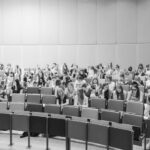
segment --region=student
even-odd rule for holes
[[[123,91],[123,88],[121,84],[118,84],[116,87],[116,89],[113,93],[113,99],[118,100],[126,100],[126,93],[127,92]]]
[[[141,101],[142,103],[142,99],[140,99],[140,91],[138,85],[138,83],[137,82],[133,82],[132,85],[131,90],[128,92],[127,101]]]
[[[66,99],[70,100],[69,101],[69,105],[70,104],[74,105],[75,97],[76,93],[74,88],[74,84],[71,82],[69,82],[66,89],[65,90]]]

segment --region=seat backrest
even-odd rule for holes
[[[67,134],[68,132],[68,137],[74,139],[85,141],[86,141],[87,137],[87,123],[83,121],[79,120],[81,121],[77,120],[68,120],[68,130]]]
[[[126,111],[127,112],[133,113],[139,115],[143,115],[144,111],[144,104],[139,102],[127,102]]]
[[[81,117],[92,119],[99,119],[99,113],[98,109],[90,108],[82,108],[81,113]]]
[[[133,150],[133,131],[130,129],[128,129],[121,127],[121,123],[119,128],[119,126],[118,124],[115,128],[115,125],[111,126],[109,132],[109,146],[112,146],[110,147],[126,150]]]
[[[27,103],[35,103],[40,104],[41,102],[41,95],[39,94],[28,94],[27,97]]]
[[[22,112],[16,113],[18,112],[16,112],[12,114],[12,128],[13,130],[22,131],[28,131],[29,125],[29,112],[24,112],[26,111]]]
[[[114,110],[117,111],[123,111],[124,104],[123,100],[109,100],[108,103],[108,109]]]
[[[91,98],[90,101],[90,107],[93,107],[99,109],[103,109],[101,108],[105,109],[106,105],[105,107],[106,103],[107,102],[103,99],[95,98]]]
[[[30,94],[40,94],[40,89],[37,87],[28,87],[27,89],[27,93]]]
[[[42,103],[45,104],[56,104],[56,96],[54,95],[43,95],[42,99]]]
[[[6,102],[0,102],[0,111],[7,110],[8,107],[8,103]]]
[[[52,114],[60,114],[61,113],[61,109],[60,105],[52,104],[46,104],[44,108],[44,112]]]
[[[54,117],[53,115],[49,118],[48,119],[48,133],[53,136],[58,136],[65,137],[66,135],[66,121],[64,116],[63,118],[61,114],[61,117],[55,115]]]
[[[53,88],[47,87],[42,87],[41,90],[41,94],[46,95],[52,95],[53,93]]]
[[[43,110],[43,105],[42,104],[38,104],[28,103],[27,102],[26,111],[35,112],[42,112]]]
[[[139,127],[142,129],[143,123],[143,116],[139,115],[132,114],[128,113],[124,113],[123,118],[123,120],[122,120],[124,124],[128,124]]]
[[[18,103],[12,102],[9,104],[9,110],[14,111],[12,112],[17,111],[24,111],[25,110],[25,106],[24,103],[20,103],[16,102]]]
[[[103,120],[115,122],[119,123],[120,121],[120,114],[121,113],[110,110],[106,110],[102,109],[101,112],[101,120]]]
[[[108,133],[109,129],[109,126],[107,125],[105,125],[100,121],[96,123],[92,123],[92,122],[88,124],[88,142],[90,142],[98,144],[106,145],[107,147],[108,143],[109,131]]]
[[[13,93],[12,96],[12,102],[16,102],[23,103],[25,102],[25,94],[17,94]]]
[[[71,106],[67,105],[63,107],[62,112],[64,115],[72,116],[76,116],[79,117],[80,113],[79,107],[75,106],[73,106],[69,105]]]
[[[32,114],[29,119],[30,121],[29,122],[29,126],[30,132],[39,133],[46,133],[46,121],[48,117],[48,114],[40,113],[34,113],[36,112],[32,113]]]

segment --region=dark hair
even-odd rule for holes
[[[128,71],[132,71],[133,68],[130,66],[128,69]]]
[[[61,82],[58,78],[56,81],[56,86],[60,86],[61,84]]]
[[[117,85],[116,90],[117,99],[120,100],[124,100],[124,94],[122,85]],[[118,86],[121,90],[121,92],[119,92],[118,93],[117,88]]]
[[[133,86],[135,87],[137,91],[135,96],[137,97],[135,98],[140,98],[140,91],[138,85],[138,83],[137,82],[133,82],[132,85]]]

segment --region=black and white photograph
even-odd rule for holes
[[[150,150],[150,0],[0,0],[0,150],[100,150]]]

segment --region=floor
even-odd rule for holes
[[[16,133],[13,136],[13,146],[9,146],[9,134],[7,133],[0,133],[0,150],[27,150],[27,138],[20,138],[20,134]],[[41,136],[39,137],[31,137],[31,150],[46,150],[46,139]],[[61,138],[57,138],[57,137],[55,138],[50,138],[49,141],[49,146],[50,150],[65,150],[65,140]],[[73,141],[72,143],[71,141],[71,150],[85,150],[85,146],[84,143],[80,142]],[[88,150],[106,150],[106,148],[104,147],[92,145],[89,145],[88,148]],[[142,150],[143,148],[138,146],[134,146],[134,150]]]

